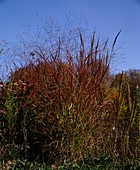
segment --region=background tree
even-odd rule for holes
[[[140,70],[133,69],[129,69],[129,70],[125,72],[125,74],[128,80],[128,82],[130,86],[131,96],[132,100],[133,100],[135,95],[138,89],[139,91],[140,89]]]

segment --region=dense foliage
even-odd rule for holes
[[[107,168],[133,167],[137,168],[139,165],[139,156],[140,112],[140,102],[139,85],[136,79],[134,88],[132,78],[124,73],[116,75],[112,80],[110,77],[110,72],[109,68],[111,59],[114,54],[114,47],[117,37],[114,42],[113,46],[109,49],[106,41],[103,46],[99,46],[99,39],[95,43],[95,32],[91,40],[89,49],[85,49],[84,41],[79,31],[80,43],[80,47],[78,53],[74,55],[68,50],[61,57],[61,41],[56,48],[55,54],[50,50],[47,57],[40,48],[33,52],[37,55],[31,59],[23,66],[12,71],[6,84],[1,83],[0,98],[0,155],[1,167],[10,162],[11,166],[16,167],[20,169],[24,165],[29,168],[37,164],[26,163],[25,159],[31,162],[45,163],[47,165],[37,165],[40,167],[61,168],[79,168],[83,167],[92,168]],[[137,76],[140,77],[138,72]]]

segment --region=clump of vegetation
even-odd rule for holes
[[[120,76],[118,88],[108,83],[112,81],[109,76],[109,71],[110,62],[114,54],[114,48],[119,32],[115,39],[113,46],[109,48],[106,40],[103,46],[100,46],[100,40],[95,41],[95,33],[93,33],[89,48],[85,50],[85,44],[81,32],[79,31],[80,44],[76,54],[72,54],[67,48],[65,54],[61,52],[61,38],[53,53],[50,49],[46,56],[40,47],[33,53],[37,55],[29,60],[20,68],[16,67],[11,73],[8,82],[1,88],[0,95],[0,141],[1,167],[10,162],[12,168],[40,168],[60,169],[71,168],[75,168],[79,169],[84,167],[91,168],[100,168],[104,169],[108,168],[133,167],[139,167],[139,135],[140,131],[139,120],[139,106],[140,104],[138,88],[131,97],[131,89],[128,82],[123,73]],[[37,166],[35,162],[41,163]],[[46,164],[40,164],[44,162]]]

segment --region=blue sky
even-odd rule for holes
[[[116,67],[117,71],[132,69],[140,69],[140,0],[0,0],[0,42],[4,41],[12,41],[10,42],[16,41],[16,37],[18,33],[22,32],[24,29],[23,25],[28,24],[34,25],[36,18],[36,12],[44,16],[46,15],[55,17],[59,22],[63,24],[63,16],[71,10],[72,15],[74,20],[78,21],[81,15],[84,16],[87,21],[88,25],[91,30],[96,30],[99,35],[103,38],[109,37],[111,43],[121,28],[122,31],[117,42],[117,47],[118,63],[113,67]]]

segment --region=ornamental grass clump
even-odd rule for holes
[[[19,118],[22,122],[20,126],[21,127],[23,136],[22,141],[25,147],[25,156],[35,159],[40,159],[53,162],[60,162],[64,160],[77,161],[80,159],[87,159],[90,155],[94,156],[96,153],[108,150],[106,149],[105,141],[109,130],[107,125],[108,113],[111,112],[111,104],[110,100],[106,100],[106,86],[108,78],[110,60],[113,54],[113,47],[110,53],[107,47],[107,40],[102,48],[99,44],[99,39],[95,43],[95,32],[93,35],[90,48],[91,49],[85,50],[84,40],[80,32],[81,47],[75,56],[71,56],[70,51],[66,50],[65,56],[60,56],[61,46],[61,42],[59,45],[55,55],[50,51],[50,55],[47,59],[40,47],[38,52],[34,50],[38,57],[29,61],[28,64],[21,68],[16,70],[11,76],[14,82],[13,85],[13,91],[17,91],[18,102],[20,106],[18,111],[20,116]]]
[[[93,35],[89,47],[87,49],[80,31],[79,33],[80,43],[80,47],[74,55],[67,49],[61,53],[61,38],[54,54],[50,49],[49,54],[45,55],[40,47],[36,50],[34,50],[36,57],[28,60],[26,64],[20,68],[16,67],[14,72],[11,72],[9,85],[11,96],[10,100],[7,92],[6,101],[4,106],[5,114],[10,114],[14,120],[11,121],[11,127],[15,122],[12,135],[12,139],[9,144],[13,144],[18,145],[19,151],[18,156],[26,158],[30,161],[46,162],[49,165],[55,164],[57,166],[66,161],[72,162],[73,164],[82,160],[83,163],[95,165],[96,161],[95,157],[102,154],[113,156],[117,153],[116,140],[116,136],[114,137],[113,125],[115,120],[114,115],[114,102],[109,96],[108,92],[109,70],[110,62],[114,54],[114,46],[119,33],[116,37],[112,47],[109,50],[106,40],[103,46],[100,45],[100,41],[99,37],[95,42],[95,32]],[[11,115],[11,108],[15,108],[13,115]],[[7,137],[12,134],[8,132]]]

